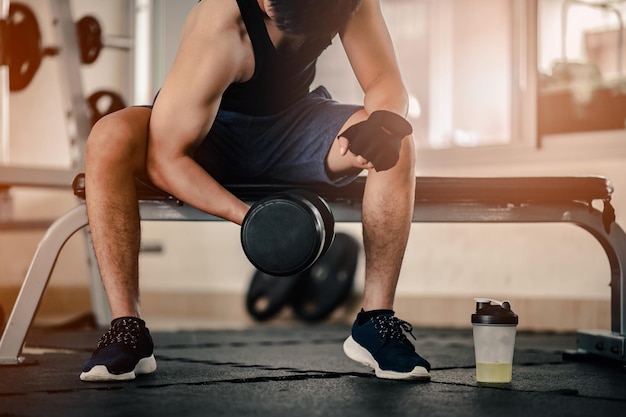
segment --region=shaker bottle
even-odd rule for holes
[[[516,332],[516,327],[518,323],[518,316],[511,309],[510,303],[506,301],[502,302],[485,298],[476,298],[476,311],[472,316],[473,334],[476,364],[476,382],[491,383],[509,383],[512,378],[512,365]]]

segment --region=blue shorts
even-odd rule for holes
[[[341,186],[353,181],[356,176],[333,179],[329,178],[326,168],[326,158],[332,144],[342,127],[350,116],[363,107],[361,106],[341,104],[332,99],[326,88],[320,86],[288,109],[275,115],[267,116],[253,116],[220,110],[208,135],[195,152],[194,159],[220,183],[255,182],[281,182],[306,184],[313,183],[325,183]]]

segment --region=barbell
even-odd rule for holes
[[[41,31],[35,13],[27,5],[17,2],[11,2],[9,10],[9,14],[0,38],[0,51],[5,51],[4,61],[9,65],[10,91],[15,92],[23,90],[30,84],[41,65],[43,59],[47,56],[55,56],[59,54],[59,47],[43,47]],[[87,14],[75,23],[81,63],[86,64],[93,64],[98,58],[103,48],[107,47],[128,50],[129,46],[106,45],[103,39],[101,23],[93,16]]]

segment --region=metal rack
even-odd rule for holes
[[[9,71],[5,61],[0,63],[0,78],[0,190],[12,187],[35,187],[71,189],[72,180],[76,174],[84,169],[84,157],[87,139],[91,129],[91,116],[83,88],[82,63],[80,59],[80,46],[71,10],[70,0],[49,0],[53,30],[53,44],[59,45],[58,54],[54,58],[59,67],[59,81],[61,88],[67,137],[71,160],[70,166],[64,169],[55,169],[44,167],[25,167],[12,165],[9,153],[10,134],[9,85]],[[121,48],[134,55],[134,35],[127,38],[116,36],[105,37],[104,42],[106,47]],[[6,22],[9,16],[10,0],[0,0],[0,21]],[[129,79],[130,91],[134,89],[132,76],[135,63],[133,59],[129,59]],[[135,1],[128,1],[129,16],[134,16]],[[131,34],[134,30],[133,19],[129,18],[128,24],[131,28]],[[2,38],[8,35],[8,31],[2,30]],[[0,222],[11,220],[0,218]]]
[[[50,0],[52,16],[52,21],[56,22],[53,32],[55,44],[62,45],[56,58],[60,67],[59,72],[63,103],[65,109],[68,143],[70,148],[71,164],[68,169],[54,169],[42,167],[20,167],[11,165],[9,151],[10,112],[9,107],[9,72],[7,66],[1,66],[0,71],[0,96],[2,124],[0,142],[0,187],[50,187],[70,189],[72,179],[76,172],[83,169],[83,157],[87,139],[90,129],[90,116],[83,91],[82,84],[81,64],[79,56],[79,46],[68,0]],[[2,0],[2,21],[8,19],[10,0]]]
[[[86,146],[92,123],[92,115],[88,105],[83,85],[81,51],[75,23],[72,13],[70,0],[48,0],[50,13],[49,20],[52,24],[51,43],[58,46],[58,53],[52,58],[58,66],[59,81],[66,129],[67,142],[70,153],[70,165],[66,168],[53,168],[42,166],[18,166],[12,163],[10,156],[10,86],[8,52],[8,23],[11,0],[0,0],[0,81],[0,230],[45,230],[55,219],[40,219],[17,221],[13,215],[13,200],[10,192],[12,188],[34,188],[71,190],[72,181],[76,174],[84,169],[84,158]],[[130,37],[108,36],[103,37],[103,46],[126,50],[130,55],[128,67],[128,83],[133,101],[135,86],[134,74],[135,62],[135,14],[136,0],[126,1]],[[108,309],[89,235],[85,231],[93,308],[101,313],[98,317],[106,321]]]

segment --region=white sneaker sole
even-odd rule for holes
[[[408,372],[399,372],[381,369],[378,363],[368,351],[360,345],[350,336],[345,341],[343,345],[343,349],[346,355],[351,359],[362,364],[373,368],[377,377],[382,379],[405,380],[414,380],[429,381],[431,377],[427,369],[418,365],[412,370]]]
[[[80,378],[82,381],[95,382],[122,381],[126,381],[135,379],[137,375],[149,374],[155,372],[157,367],[156,361],[153,354],[149,357],[141,359],[135,367],[133,371],[121,374],[110,374],[105,365],[98,365],[93,367],[90,371],[81,373]]]

